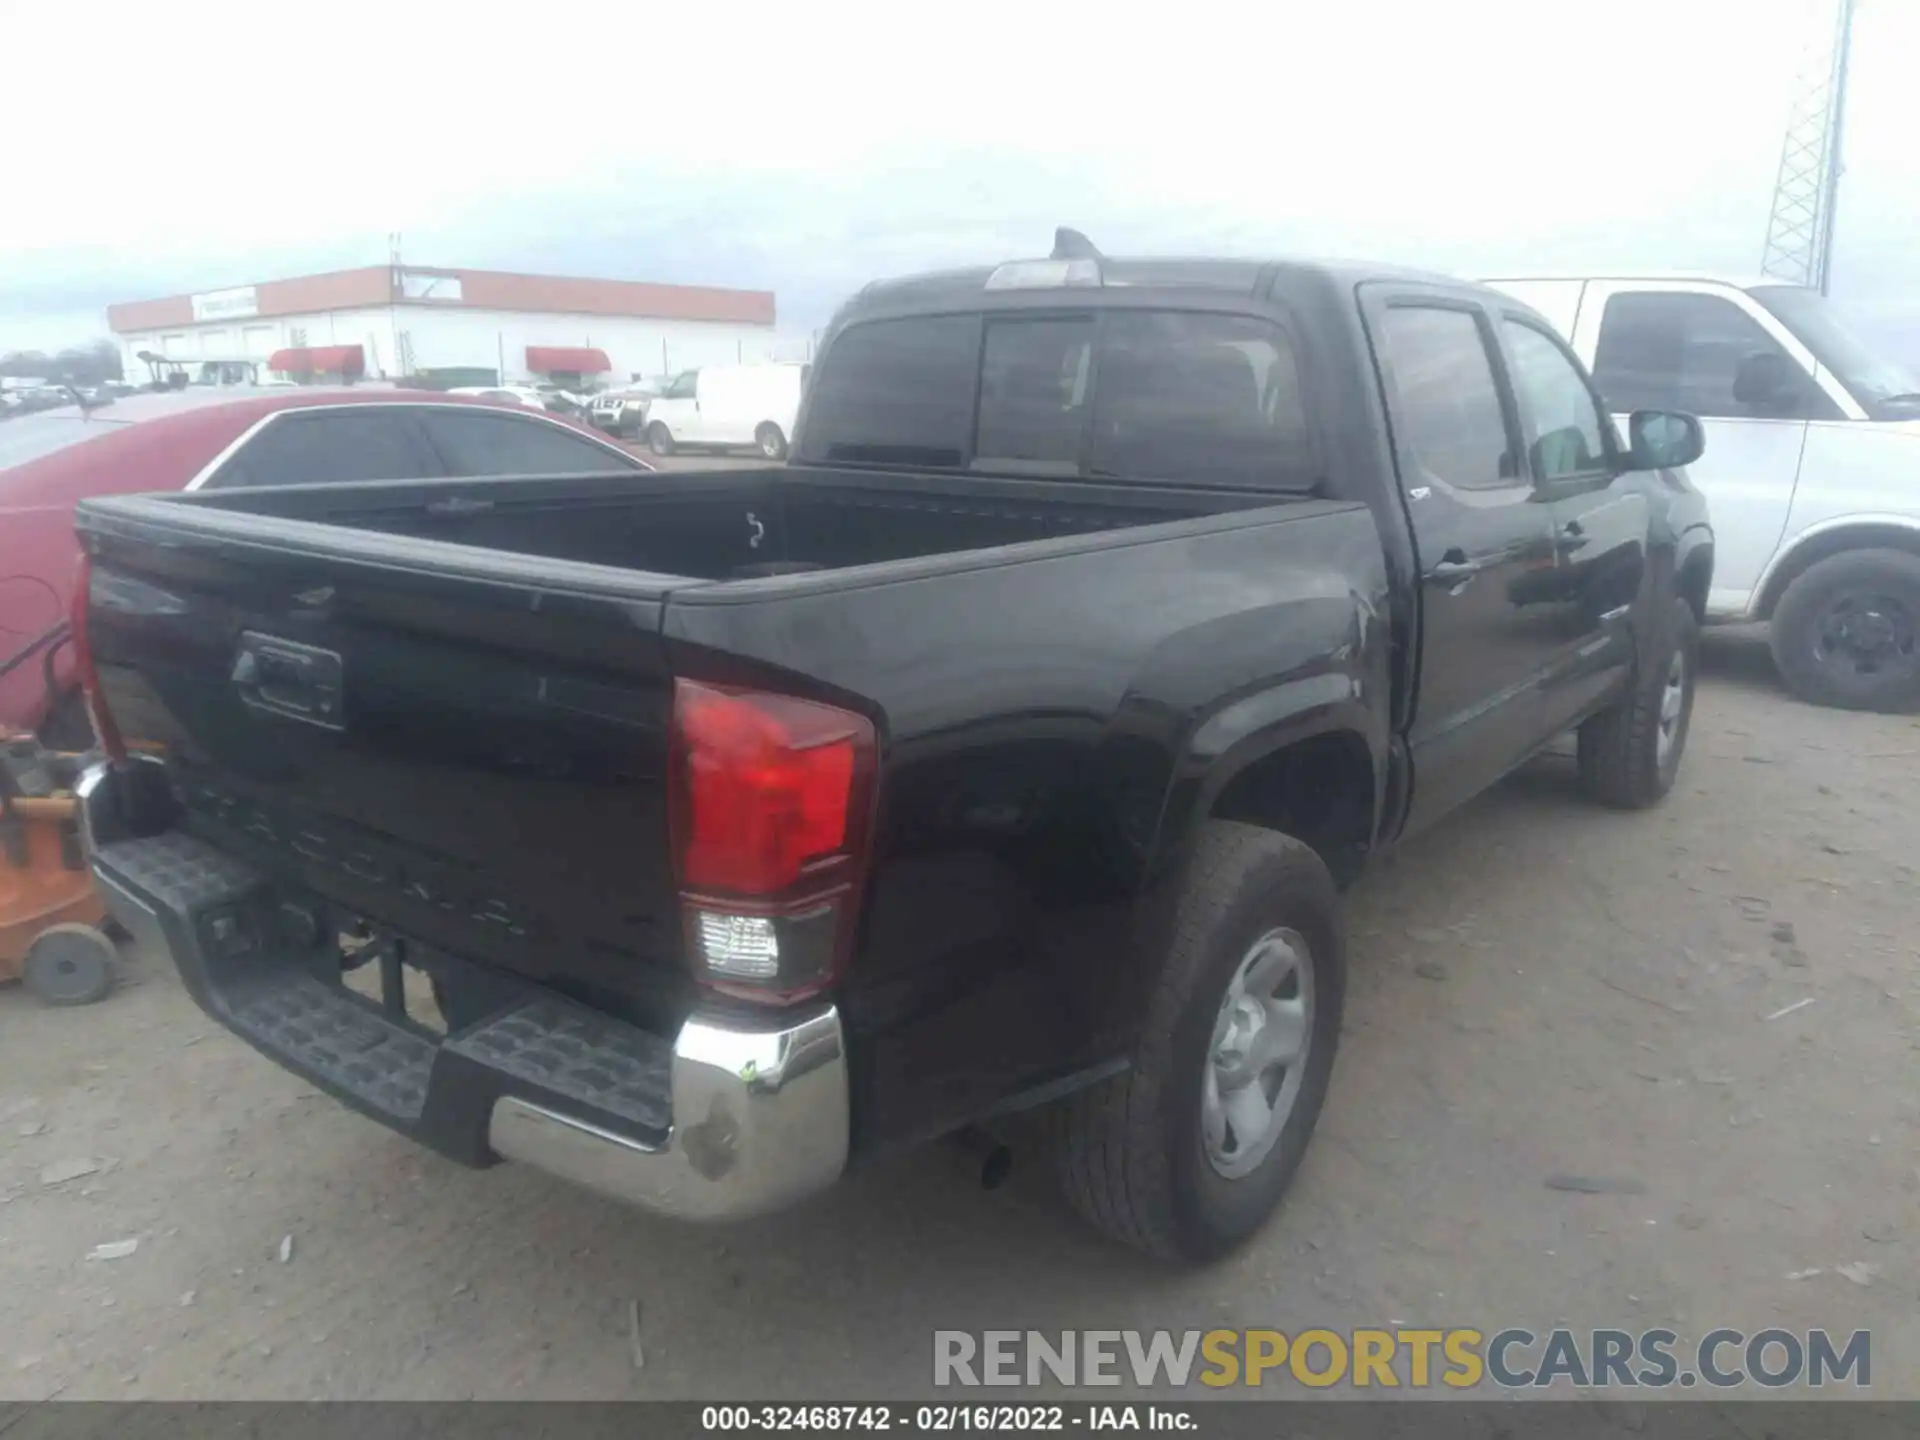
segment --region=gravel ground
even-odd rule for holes
[[[933,1328],[1444,1325],[1665,1324],[1692,1339],[1714,1326],[1872,1328],[1876,1395],[1920,1397],[1920,1101],[1916,1100],[1915,778],[1920,776],[1920,720],[1814,711],[1781,695],[1755,636],[1715,634],[1681,785],[1658,812],[1620,816],[1581,804],[1566,759],[1548,756],[1402,852],[1355,891],[1348,1029],[1327,1114],[1292,1197],[1256,1242],[1218,1267],[1181,1273],[1116,1250],[1076,1226],[1030,1164],[1005,1189],[983,1194],[938,1150],[875,1169],[795,1212],[724,1231],[655,1222],[526,1171],[467,1172],[420,1151],[279,1071],[203,1018],[162,963],[131,956],[123,989],[98,1008],[49,1012],[15,989],[0,996],[0,1398],[907,1396],[928,1388]],[[1564,1193],[1542,1183],[1561,1172],[1639,1183],[1642,1193]],[[634,1367],[627,1325],[639,1301],[645,1365]],[[132,1255],[89,1260],[94,1246],[133,1239]]]

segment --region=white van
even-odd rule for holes
[[[707,366],[678,374],[648,409],[647,438],[656,455],[671,455],[677,446],[753,446],[770,461],[784,459],[800,405],[805,365],[790,363]]]
[[[1769,621],[1775,662],[1792,690],[1815,704],[1890,711],[1920,706],[1920,380],[1861,341],[1832,303],[1812,290],[1771,281],[1592,277],[1499,279],[1488,282],[1538,309],[1567,335],[1614,413],[1658,407],[1695,413],[1704,421],[1706,453],[1686,471],[1709,501],[1717,541],[1708,617],[1729,621]]]

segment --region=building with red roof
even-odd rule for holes
[[[712,364],[799,357],[774,354],[775,298],[773,292],[586,278],[390,265],[241,285],[221,290],[110,305],[107,317],[129,378],[146,379],[161,368],[185,367],[191,378],[263,379],[272,374],[302,382],[414,377],[445,386],[554,381],[570,389],[590,389]]]

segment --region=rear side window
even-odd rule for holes
[[[871,322],[850,327],[835,340],[824,364],[815,373],[800,458],[821,463],[838,461],[930,466],[960,466],[973,425],[975,383],[980,359],[980,319],[974,315],[960,315]]]
[[[1393,381],[1393,420],[1403,464],[1457,489],[1505,488],[1519,481],[1487,342],[1475,314],[1463,310],[1411,306],[1390,308],[1385,316],[1383,349]]]
[[[1273,489],[1307,488],[1318,478],[1295,351],[1282,329],[1258,318],[1190,312],[1112,310],[1101,316],[943,316],[872,322],[850,328],[838,337],[814,380],[799,457],[805,460],[980,468]]]
[[[974,452],[975,463],[987,466],[1004,463],[1057,467],[1077,474],[1090,397],[1094,325],[1090,317],[990,321],[986,327],[981,367],[979,415]]]
[[[261,488],[300,484],[423,478],[440,474],[439,466],[422,444],[410,415],[384,409],[344,409],[282,416],[267,425],[219,472],[212,483],[219,488]]]
[[[423,423],[432,443],[444,460],[447,475],[480,476],[578,474],[643,468],[602,446],[550,422],[477,411],[471,414],[447,410],[430,410],[423,413]]]
[[[1094,402],[1090,468],[1094,474],[1134,480],[1171,480],[1232,487],[1301,488],[1318,479],[1295,352],[1286,334],[1269,322],[1249,317],[1183,312],[1114,312],[1108,314]]]

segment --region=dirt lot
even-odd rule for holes
[[[1716,635],[1681,786],[1659,812],[1617,816],[1579,803],[1565,759],[1546,758],[1402,853],[1356,891],[1349,1026],[1329,1108],[1292,1199],[1254,1245],[1220,1267],[1182,1274],[1114,1250],[1075,1225],[1030,1165],[1003,1191],[970,1190],[949,1157],[929,1152],[866,1174],[797,1212],[724,1232],[661,1224],[523,1171],[460,1171],[336,1106],[207,1023],[161,964],[130,960],[126,989],[92,1010],[48,1012],[17,991],[0,993],[0,1397],[571,1397],[916,1394],[928,1387],[933,1327],[1455,1324],[1669,1326],[1693,1339],[1712,1326],[1872,1328],[1876,1394],[1920,1397],[1920,1098],[1916,1097],[1920,721],[1813,711],[1780,694],[1754,637]],[[1645,1193],[1567,1194],[1542,1184],[1555,1172],[1641,1182]],[[641,1302],[645,1368],[634,1368],[626,1329],[630,1301]],[[92,1246],[138,1238],[131,1256],[88,1260]]]

